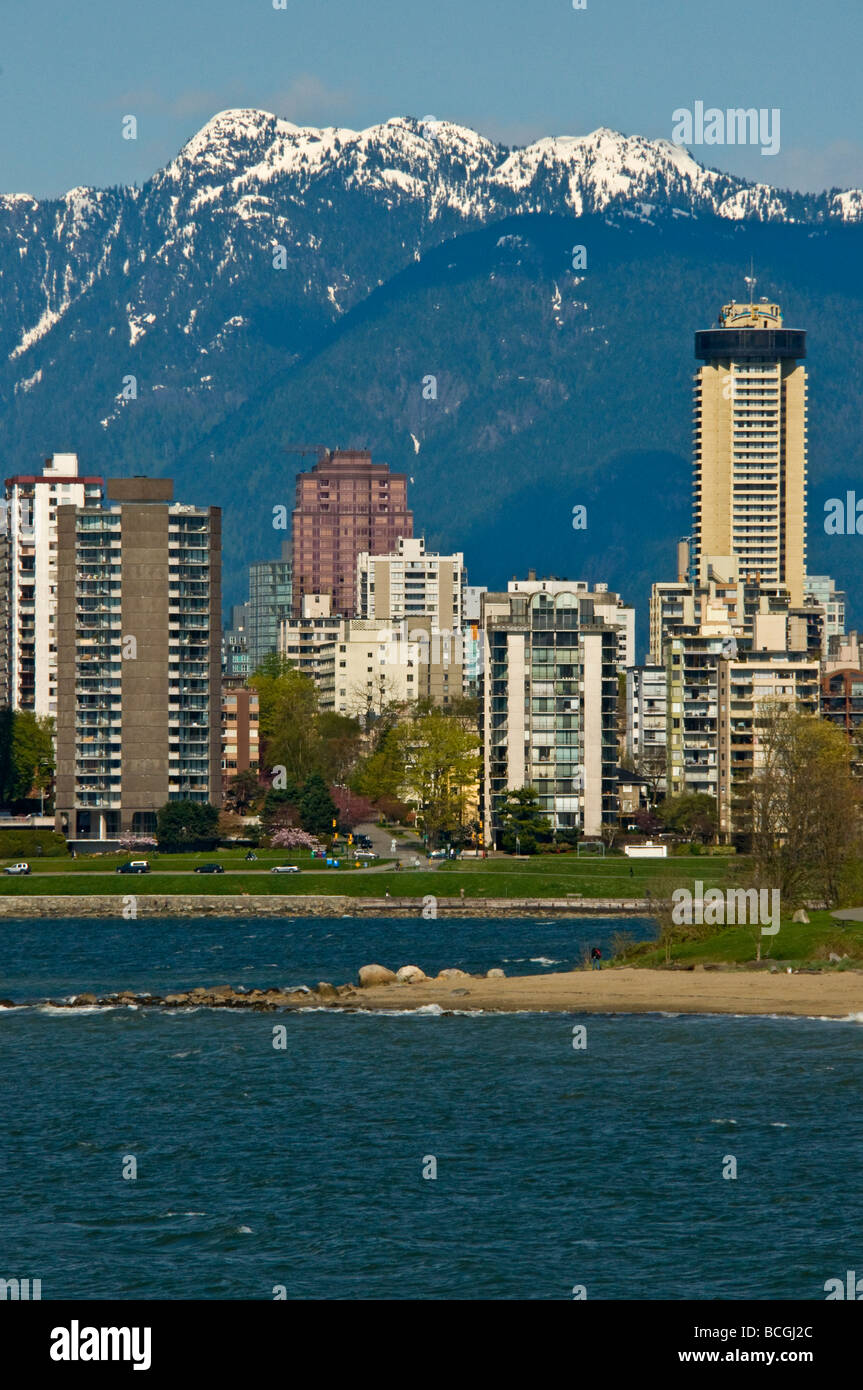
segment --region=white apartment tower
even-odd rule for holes
[[[694,382],[694,524],[692,542],[693,580],[704,582],[710,557],[738,556],[741,578],[768,586],[786,586],[793,607],[803,605],[806,556],[807,391],[805,331],[785,327],[779,306],[763,300],[756,303],[728,303],[722,309],[717,327],[696,333],[696,357],[702,361]]]
[[[16,710],[29,710],[39,716],[56,715],[57,705],[57,506],[70,504],[83,509],[100,506],[103,481],[100,477],[81,477],[76,453],[57,453],[46,460],[42,474],[19,474],[6,479],[0,518],[0,704]]]
[[[423,538],[399,538],[396,551],[385,555],[361,552],[357,561],[357,616],[364,619],[383,619],[395,621],[423,616],[433,617],[440,631],[460,632],[463,616],[463,589],[466,577],[463,552],[445,555],[427,553]]]

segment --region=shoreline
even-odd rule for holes
[[[119,1007],[180,1009],[205,1007],[242,1009],[272,1013],[319,1009],[347,1012],[404,1012],[426,1008],[429,1012],[460,1013],[478,1011],[485,1013],[537,1012],[571,1014],[721,1014],[848,1019],[858,1016],[863,1022],[863,971],[783,973],[777,970],[712,969],[696,968],[663,970],[614,967],[599,971],[581,970],[532,976],[475,976],[451,969],[432,979],[361,986],[320,983],[315,987],[239,991],[227,985],[156,995],[123,990],[101,995],[86,992],[64,999],[25,1001],[0,1000],[3,1009],[49,1006],[68,1010]]]
[[[256,916],[267,917],[424,917],[428,897],[365,897],[342,894],[322,895],[242,894],[126,894],[119,892],[111,894],[82,894],[0,895],[0,921],[18,918],[127,918],[123,900],[134,897],[135,914],[127,920],[160,917]],[[576,895],[554,898],[435,897],[434,916],[448,918],[491,917],[530,919],[538,916],[584,918],[600,916],[651,917],[651,904],[645,898],[586,898]]]

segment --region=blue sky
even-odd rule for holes
[[[300,123],[364,127],[394,115],[435,116],[461,122],[509,144],[521,144],[545,134],[583,134],[600,125],[653,137],[671,137],[673,110],[702,101],[708,106],[781,109],[781,150],[774,157],[746,147],[712,146],[692,150],[705,163],[780,186],[807,189],[863,185],[863,86],[858,73],[863,41],[863,4],[848,0],[587,0],[587,9],[574,11],[571,0],[288,0],[284,11],[260,0],[0,0],[0,191],[52,195],[78,185],[144,182],[216,111],[232,106],[258,106]],[[138,119],[138,140],[121,139],[122,116]]]

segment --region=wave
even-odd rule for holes
[[[83,1015],[104,1013],[117,1010],[126,1006],[117,1004],[103,1005],[69,1006],[57,1006],[45,1003],[35,1005],[36,1011],[47,1016],[56,1016],[71,1017]]]

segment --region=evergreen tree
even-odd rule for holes
[[[217,835],[219,814],[217,808],[208,803],[202,803],[187,801],[171,801],[161,807],[157,814],[157,838],[159,845],[174,846],[211,838]]]
[[[328,834],[332,832],[334,820],[337,820],[337,810],[326,784],[320,774],[314,773],[306,781],[298,801],[298,808],[302,828],[312,834]]]

